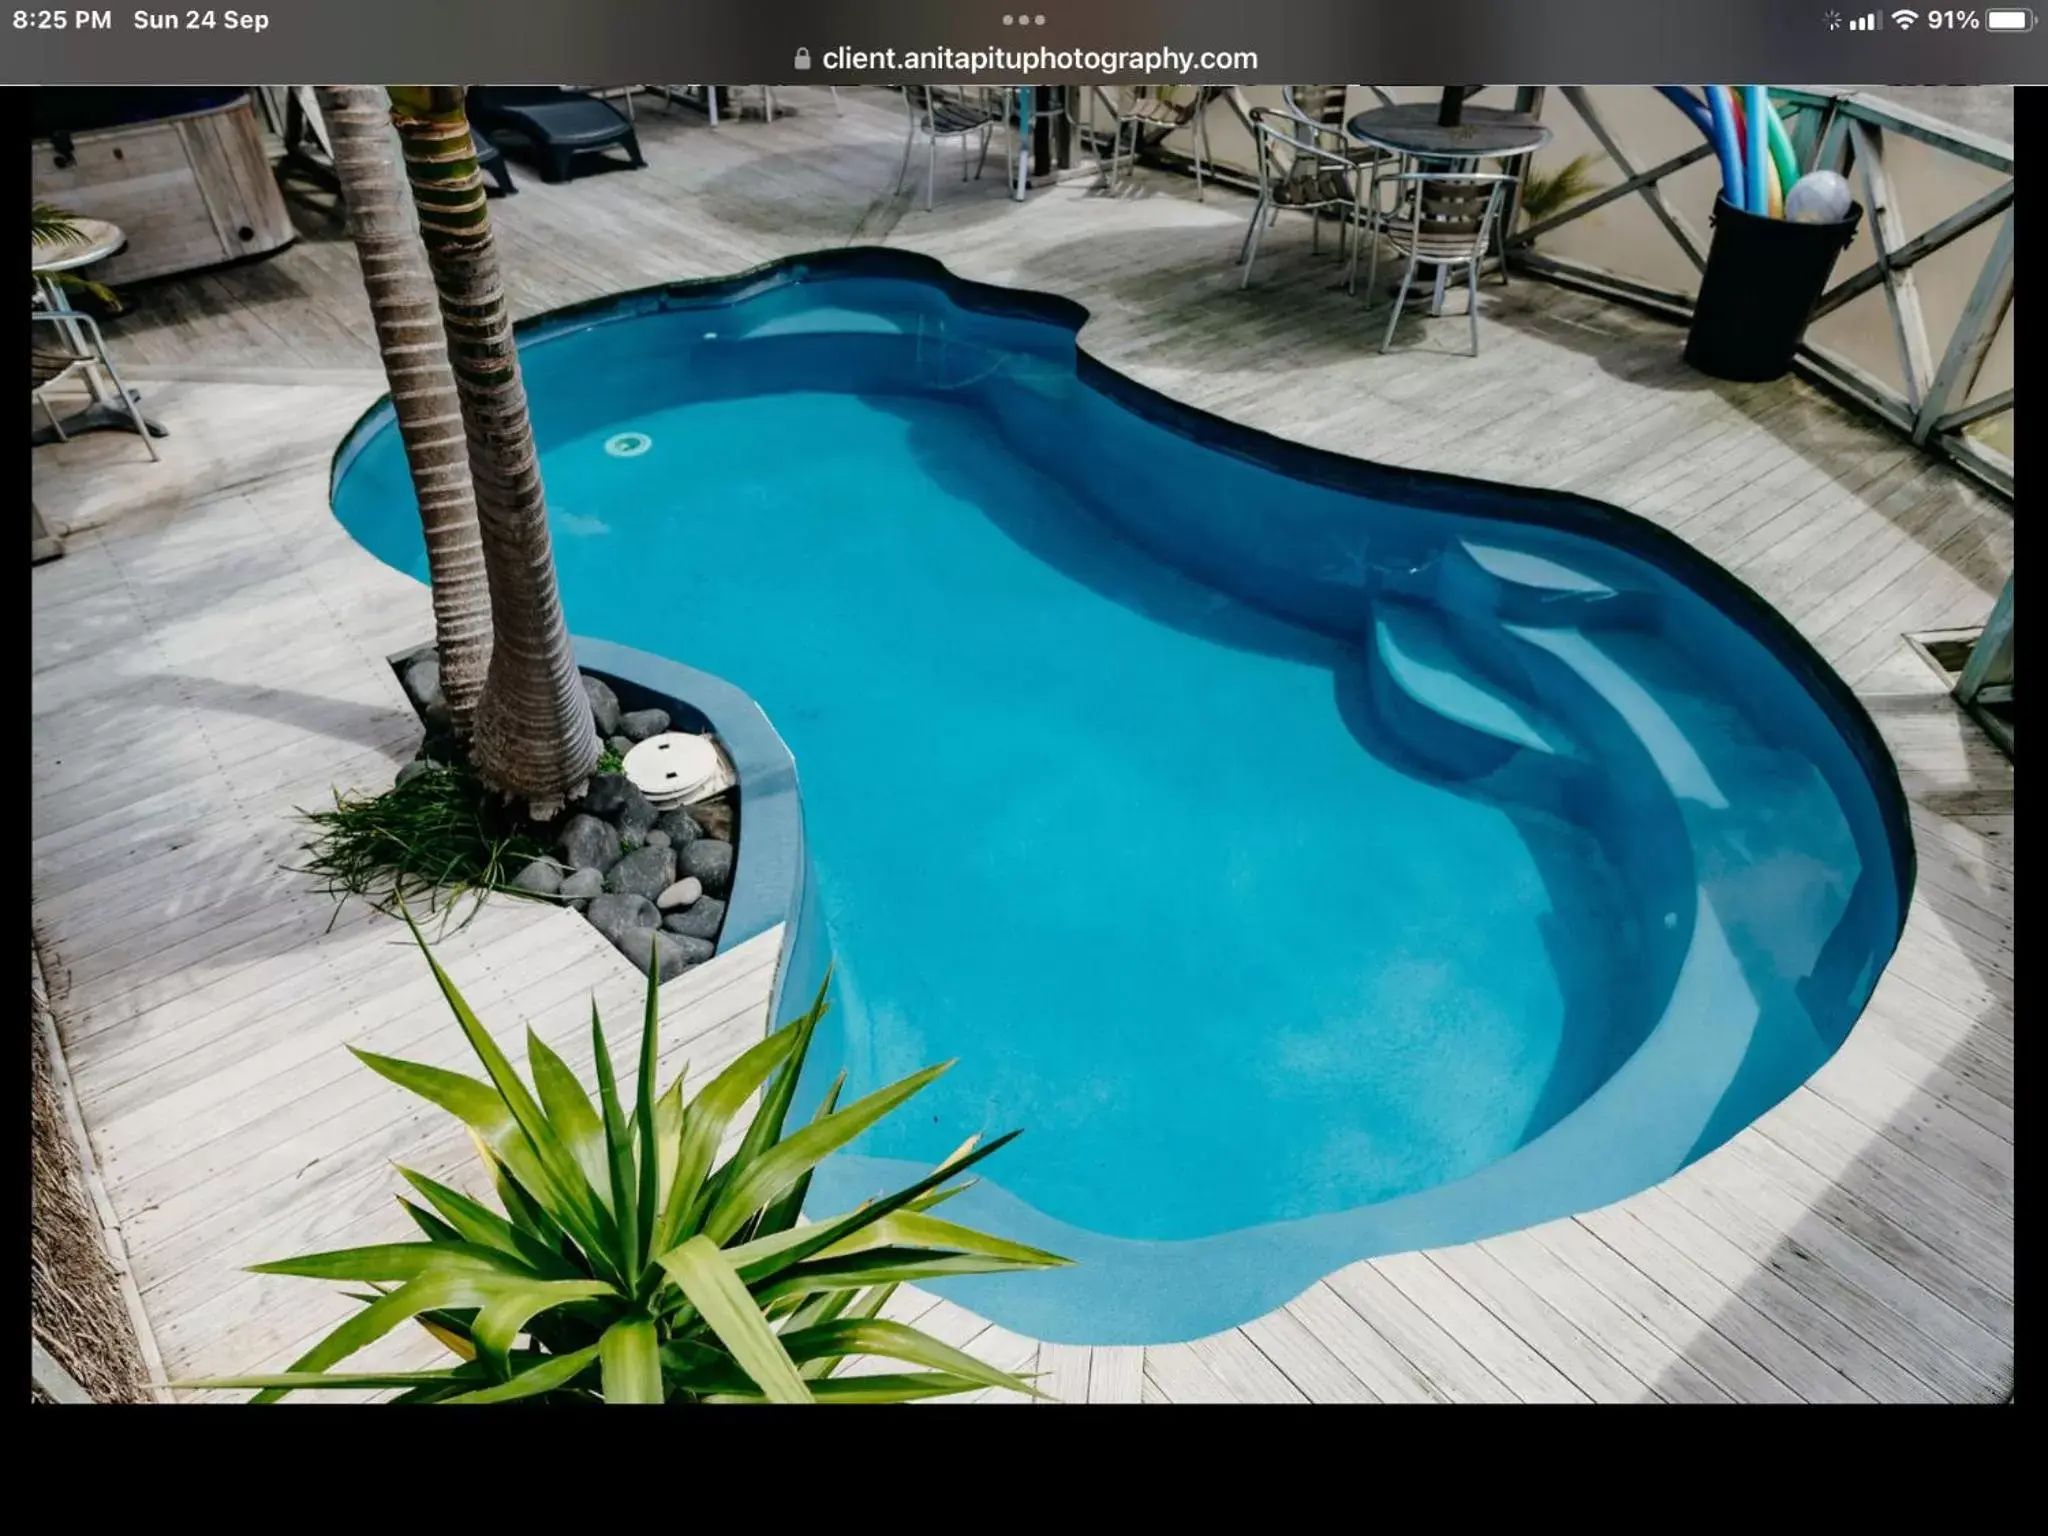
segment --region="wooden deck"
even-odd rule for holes
[[[1463,358],[1464,318],[1404,321],[1401,352],[1375,355],[1379,327],[1293,219],[1267,240],[1255,286],[1239,294],[1232,262],[1248,201],[1155,175],[1112,201],[1071,183],[1013,205],[997,183],[941,182],[935,214],[891,197],[902,123],[883,97],[789,90],[796,116],[720,127],[643,108],[648,170],[523,190],[493,207],[521,311],[826,245],[886,241],[928,250],[968,276],[1064,292],[1092,309],[1084,345],[1149,384],[1224,415],[1361,457],[1581,490],[1665,522],[1779,605],[1858,690],[1896,754],[1912,801],[1921,872],[1904,939],[1863,1021],[1825,1069],[1763,1120],[1671,1181],[1609,1208],[1478,1244],[1352,1265],[1256,1323],[1193,1343],[1133,1350],[1038,1345],[925,1295],[900,1298],[900,1313],[1000,1364],[1036,1369],[1064,1401],[1992,1400],[2010,1392],[2013,1332],[2012,771],[1900,637],[1981,622],[2012,565],[2010,509],[1804,385],[1715,386],[1684,369],[1674,328],[1534,282],[1484,291],[1481,357]],[[455,1064],[465,1047],[393,923],[331,908],[289,864],[296,806],[389,779],[417,729],[384,657],[430,633],[427,595],[352,545],[325,510],[327,458],[348,422],[382,389],[349,247],[331,229],[270,261],[157,288],[113,333],[117,359],[171,431],[154,466],[133,440],[107,434],[36,451],[36,502],[67,554],[34,572],[33,920],[77,1092],[157,1343],[172,1374],[255,1369],[284,1362],[349,1305],[320,1284],[243,1275],[249,1261],[401,1231],[391,1160],[446,1177],[468,1167],[462,1137],[348,1058],[345,1042]],[[572,915],[496,901],[441,951],[487,1022],[508,1033],[530,1020],[573,1059],[588,993],[625,1018],[640,985],[628,966]],[[710,1071],[762,1027],[776,935],[701,968],[668,994],[668,1056]],[[422,1352],[409,1334],[385,1358]]]

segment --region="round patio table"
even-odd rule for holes
[[[1405,167],[1409,161],[1447,162],[1467,169],[1486,159],[1513,159],[1528,155],[1551,141],[1552,130],[1530,114],[1499,108],[1463,105],[1458,110],[1459,122],[1447,125],[1441,120],[1445,113],[1439,102],[1418,102],[1379,107],[1353,116],[1345,126],[1353,138],[1401,156]],[[1433,316],[1442,314],[1446,270],[1439,267],[1427,312]]]
[[[1534,116],[1505,109],[1464,105],[1460,123],[1448,126],[1441,124],[1439,104],[1427,102],[1383,106],[1353,116],[1347,123],[1348,132],[1356,139],[1414,159],[1464,161],[1523,156],[1545,145],[1553,135],[1550,129]]]

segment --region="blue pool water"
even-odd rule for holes
[[[1394,473],[1301,452],[1181,412],[1077,356],[1069,314],[946,281],[934,267],[861,253],[730,285],[643,296],[542,326],[522,346],[571,628],[716,673],[757,699],[797,761],[813,908],[792,930],[785,1014],[832,958],[836,999],[806,1092],[844,1066],[849,1098],[945,1057],[958,1066],[819,1176],[813,1210],[849,1204],[949,1153],[969,1133],[1027,1129],[953,1210],[1080,1260],[1068,1272],[959,1282],[959,1299],[1014,1329],[1068,1342],[1162,1342],[1245,1321],[1353,1258],[1509,1230],[1633,1193],[1721,1142],[1803,1081],[1845,1038],[1896,938],[1909,877],[1888,766],[1844,691],[1730,582],[1634,523],[1586,503]],[[419,526],[395,432],[373,412],[337,459],[336,514],[377,555],[423,578]]]

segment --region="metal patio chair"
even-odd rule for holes
[[[990,140],[997,125],[1011,122],[1002,92],[979,88],[955,90],[940,86],[902,85],[909,123],[896,191],[901,192],[910,167],[912,151],[921,133],[928,145],[925,208],[930,212],[934,205],[936,150],[940,138],[959,138],[962,151],[962,180],[968,180],[968,140],[978,135],[980,142],[979,158],[974,163],[973,177],[978,179],[985,166]]]
[[[1477,303],[1479,266],[1485,259],[1506,190],[1516,179],[1508,175],[1420,170],[1381,179],[1379,185],[1395,187],[1395,205],[1385,213],[1372,212],[1381,239],[1408,262],[1379,351],[1387,352],[1416,272],[1425,266],[1435,271],[1465,269],[1472,356],[1479,352]],[[1368,280],[1368,293],[1377,274],[1378,244],[1376,240]]]
[[[1375,164],[1355,158],[1341,128],[1332,128],[1290,108],[1259,107],[1249,112],[1257,149],[1258,194],[1238,256],[1243,269],[1241,287],[1248,287],[1262,233],[1285,211],[1308,212],[1312,221],[1312,249],[1318,250],[1323,214],[1335,210],[1343,216],[1340,251],[1355,250],[1355,237],[1363,222]]]
[[[1379,146],[1361,143],[1350,135],[1347,125],[1347,110],[1352,87],[1345,84],[1283,85],[1282,99],[1298,119],[1305,119],[1318,127],[1318,143],[1340,153],[1365,170],[1363,226],[1369,241],[1377,241],[1377,228],[1373,222],[1380,176],[1399,170],[1403,161],[1397,153]],[[1351,241],[1347,277],[1347,292],[1355,293],[1358,246],[1355,234]],[[1394,105],[1394,99],[1380,86],[1366,88],[1383,105]]]
[[[1114,96],[1097,88],[1088,99],[1092,129],[1093,106],[1098,98],[1110,109],[1113,127],[1109,153],[1098,160],[1103,173],[1102,189],[1113,192],[1135,166],[1148,138],[1156,144],[1183,128],[1193,128],[1193,169],[1198,200],[1204,200],[1204,158],[1212,160],[1205,107],[1211,98],[1207,88],[1172,85],[1136,85],[1119,88]],[[1128,129],[1129,149],[1123,147]]]
[[[51,327],[51,332],[31,331],[30,364],[32,398],[40,405],[58,441],[69,440],[64,420],[58,417],[48,398],[48,391],[72,377],[83,378],[95,402],[125,408],[152,461],[160,459],[149,424],[145,421],[134,393],[124,385],[108,353],[97,322],[91,316],[75,310],[52,310],[37,304],[30,309],[31,322]]]

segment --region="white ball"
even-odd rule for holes
[[[1842,176],[1831,170],[1818,170],[1799,178],[1785,198],[1784,215],[1788,220],[1810,223],[1835,223],[1847,218],[1853,203],[1851,187]]]

